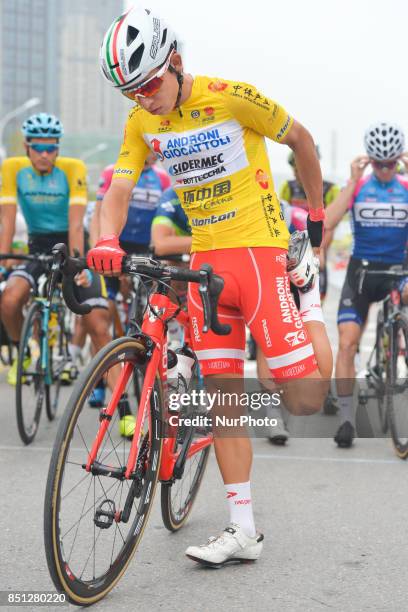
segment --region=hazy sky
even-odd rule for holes
[[[333,167],[333,132],[337,141],[336,174],[347,177],[350,162],[354,156],[363,153],[363,133],[372,121],[385,120],[398,122],[408,134],[408,88],[405,82],[407,71],[407,52],[408,0],[258,0],[206,0],[198,3],[187,0],[147,0],[141,3],[168,19],[184,44],[183,55],[186,70],[194,74],[202,74],[246,81],[256,86],[283,105],[309,129],[321,147],[323,170],[331,174]],[[287,148],[273,143],[270,147],[272,170],[279,174],[286,171]],[[130,0],[129,5],[138,3]]]

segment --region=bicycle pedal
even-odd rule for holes
[[[96,510],[94,518],[94,522],[96,526],[102,529],[107,529],[111,527],[115,519],[116,515],[116,511],[115,502],[109,499],[105,499]],[[108,509],[104,509],[104,506],[108,506]]]

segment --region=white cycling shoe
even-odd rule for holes
[[[318,259],[315,256],[306,230],[302,231],[296,231],[291,234],[289,242],[287,258],[288,259],[287,268],[290,280],[297,288],[300,292],[305,293],[312,288],[319,271]]]
[[[221,568],[225,563],[238,562],[249,562],[257,560],[262,552],[264,535],[257,533],[255,537],[248,537],[239,525],[232,523],[217,537],[211,537],[206,544],[199,546],[192,546],[188,547],[185,553],[189,558],[206,566],[214,568]]]

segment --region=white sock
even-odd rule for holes
[[[300,305],[299,313],[303,322],[314,321],[324,322],[323,314],[321,304],[319,286],[319,276],[317,273],[314,285],[308,292],[304,293],[298,290]]]
[[[77,345],[70,343],[68,345],[68,349],[71,359],[74,364],[78,361],[81,354],[81,347]]]
[[[243,483],[226,484],[225,487],[227,495],[227,502],[229,507],[230,517],[230,521],[240,526],[249,537],[254,537],[256,532],[253,514],[251,493],[250,486],[250,481]]]
[[[342,424],[348,420],[354,427],[355,423],[355,414],[353,402],[353,395],[348,395],[346,396],[338,396],[338,400],[337,403],[339,407],[339,413],[340,419]]]

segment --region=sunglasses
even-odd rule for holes
[[[59,149],[59,144],[38,143],[30,144],[29,142],[28,146],[36,152],[39,153],[45,152],[49,153],[53,153]]]
[[[371,162],[372,166],[376,168],[377,169],[387,168],[388,169],[392,169],[397,165],[398,161],[399,160],[388,161],[390,162],[380,161],[376,161],[372,160]]]
[[[174,50],[169,56],[166,61],[158,71],[151,77],[134,90],[121,92],[130,99],[134,99],[138,97],[150,97],[154,95],[158,92],[162,85],[163,81],[163,77],[169,68],[171,58],[174,52]]]

